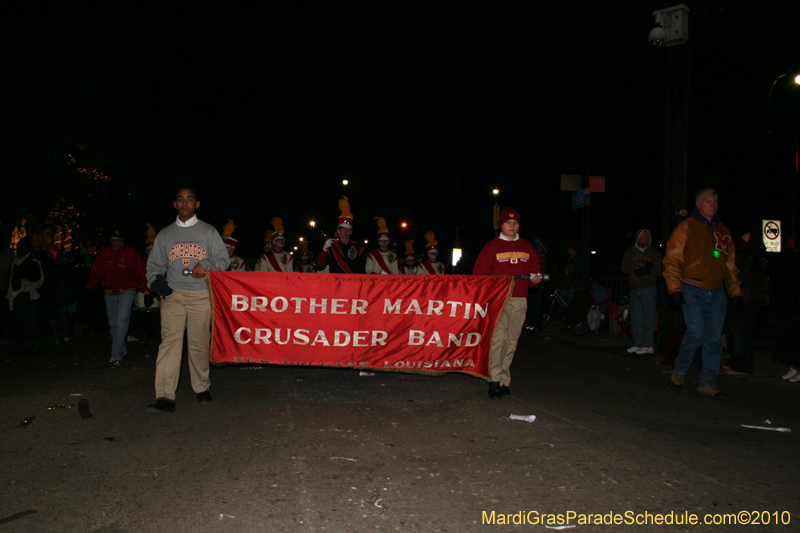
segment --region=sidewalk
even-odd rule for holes
[[[565,329],[562,322],[551,321],[543,331],[531,331],[523,330],[523,335],[528,335],[536,337],[541,341],[552,341],[567,344],[574,347],[598,350],[605,352],[612,353],[624,352],[633,345],[633,340],[623,334],[619,336],[609,334],[607,329],[594,332],[588,332],[584,335],[575,335],[569,330]],[[664,356],[660,354],[659,359]]]
[[[630,359],[660,364],[665,355],[666,351],[663,347],[655,346],[655,354],[645,355],[629,354],[626,350],[633,345],[633,340],[623,334],[618,336],[610,334],[605,330],[590,332],[584,335],[576,335],[565,329],[562,322],[552,322],[542,331],[531,331],[523,330],[523,336],[534,338],[541,342],[552,342],[566,345],[571,347],[596,351],[608,354],[616,355]],[[800,383],[790,383],[780,378],[789,369],[786,365],[773,361],[771,339],[758,336],[755,341],[755,374],[728,374],[722,369],[720,373],[720,377],[780,386],[800,390]],[[723,348],[723,365],[729,355]],[[664,365],[664,369],[671,369],[672,365]]]

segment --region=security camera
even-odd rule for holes
[[[656,47],[662,46],[666,40],[666,33],[663,27],[657,26],[651,30],[649,34],[648,41],[652,43]]]

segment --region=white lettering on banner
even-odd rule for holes
[[[348,346],[350,343],[351,337],[349,333],[344,331],[334,331],[334,346]]]
[[[331,309],[330,314],[346,314],[346,312],[342,310],[347,301],[346,299],[331,299]]]
[[[401,299],[397,300],[393,303],[388,299],[384,299],[384,307],[383,314],[389,314],[393,313],[398,314],[400,311],[400,306],[402,301]]]
[[[294,314],[301,314],[366,314],[370,302],[362,299],[331,299],[329,308],[329,300],[312,298],[306,305],[307,298],[295,297],[288,298],[281,296],[274,297],[271,301],[265,296],[249,296],[233,294],[231,298],[231,310],[238,312],[264,312],[271,311],[277,313],[287,312],[290,306],[289,301],[294,302]],[[482,305],[476,302],[466,302],[431,300],[427,301],[427,308],[424,312],[418,299],[412,299],[404,306],[402,299],[394,300],[384,299],[383,314],[411,314],[433,316],[442,316],[445,305],[450,307],[449,316],[453,318],[462,318],[466,320],[473,320],[487,317],[489,304]],[[463,307],[463,314],[459,312]]]
[[[294,335],[296,342],[293,344],[302,345],[307,345],[310,339],[308,335],[310,330],[300,329],[299,330],[295,330]]]
[[[286,312],[289,308],[289,301],[294,302],[294,314],[300,314],[305,313],[314,314],[318,312],[322,314],[366,314],[369,301],[361,299],[331,299],[330,311],[328,311],[328,299],[318,300],[312,297],[308,305],[304,305],[307,299],[300,297],[287,298],[279,295],[271,300],[264,296],[247,296],[233,294],[231,298],[231,311],[265,312],[269,310],[278,313]]]
[[[277,297],[273,298],[271,308],[274,312],[280,313],[285,312],[288,307],[288,301],[283,297]]]
[[[426,342],[425,337],[426,333],[418,330],[409,330],[409,336],[408,345],[413,346],[425,345],[429,346],[433,344],[443,348],[440,332],[434,332],[428,337]],[[477,346],[480,342],[481,334],[476,332],[471,332],[467,334],[466,347],[470,347]],[[450,332],[448,335],[447,347],[456,346],[461,346],[463,337],[463,333],[457,336]]]
[[[281,328],[277,328],[275,331],[275,340],[276,344],[283,345],[289,344],[288,343],[290,338],[291,330],[286,330],[286,339],[282,341],[281,338]]]
[[[274,342],[279,345],[285,345],[290,343],[294,345],[309,345],[311,332],[307,329],[287,329],[277,328],[273,330],[268,328],[256,328],[254,337],[251,328],[241,327],[234,332],[234,340],[239,344],[270,344]],[[334,330],[333,335],[333,346],[337,347],[348,346],[359,347],[386,346],[389,332],[379,330],[371,331],[349,331]],[[318,330],[315,335],[311,345],[332,346],[324,330]]]
[[[249,333],[251,329],[243,327],[239,327],[234,334],[234,338],[237,343],[242,344],[246,344],[250,342],[250,338],[244,339],[241,334],[245,332]]]
[[[313,342],[312,341],[312,346],[317,345],[318,343],[323,345],[324,346],[330,346],[330,343],[329,343],[325,334],[324,331],[318,331]]]
[[[438,315],[442,315],[442,309],[444,305],[444,302],[437,300],[430,300],[428,303],[428,310],[427,315],[430,316],[434,314]]]
[[[448,301],[446,303],[438,300],[432,300],[428,301],[427,312],[423,313],[420,304],[416,299],[412,299],[403,312],[403,299],[392,301],[389,299],[384,299],[383,314],[407,314],[411,313],[420,315],[425,314],[428,316],[437,315],[442,315],[442,310],[445,304],[450,306],[450,317],[457,318],[459,306],[463,306],[464,310],[462,318],[467,319],[472,319],[485,318],[488,313],[488,303],[483,306],[479,303]]]
[[[251,310],[255,310],[265,312],[268,303],[268,299],[263,296],[258,296],[256,297],[252,297],[251,304]]]
[[[397,361],[390,365],[388,361],[384,361],[384,368],[393,368],[400,369],[404,368],[409,369],[421,369],[444,368],[454,368],[473,367],[477,365],[470,359],[464,360],[456,359],[454,360],[416,361]]]
[[[353,347],[367,347],[366,341],[366,337],[369,332],[367,331],[354,331],[352,336],[353,342]]]
[[[255,344],[270,344],[270,339],[272,331],[266,328],[256,328],[256,335]]]
[[[231,301],[232,299],[231,311],[246,311],[248,307],[247,304],[248,297],[241,295],[232,295]]]
[[[412,299],[404,314],[408,314],[411,312],[418,315],[422,314],[422,312],[418,302],[416,299]]]

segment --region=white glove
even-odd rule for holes
[[[323,251],[326,251],[330,249],[334,241],[334,239],[332,238],[330,238],[326,240],[324,245],[323,247]]]

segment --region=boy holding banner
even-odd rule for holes
[[[490,382],[488,394],[490,398],[500,398],[505,395],[510,395],[510,368],[526,316],[528,288],[536,288],[542,279],[537,253],[529,241],[519,238],[520,212],[513,208],[504,208],[500,213],[501,234],[486,244],[477,259],[473,271],[473,275],[528,276],[529,281],[519,280],[514,284],[513,290],[496,324],[491,343],[489,364]]]

